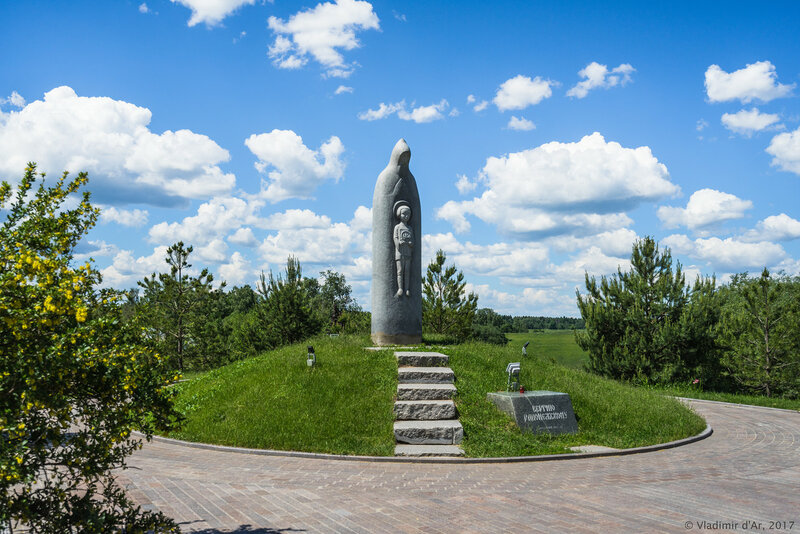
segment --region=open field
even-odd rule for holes
[[[573,330],[545,330],[541,332],[513,333],[504,334],[510,339],[509,346],[515,347],[520,355],[522,345],[527,341],[531,342],[527,349],[528,357],[542,358],[573,369],[582,369],[584,364],[588,362],[588,354],[575,344]]]

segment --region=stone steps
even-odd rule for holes
[[[453,400],[411,400],[409,401],[396,401],[394,407],[395,420],[444,420],[456,418],[456,408]]]
[[[446,366],[448,362],[449,358],[447,355],[435,352],[406,352],[396,351],[395,354],[398,362],[398,366],[423,367],[433,367]]]
[[[460,456],[464,453],[457,445],[463,439],[463,428],[457,418],[457,410],[452,399],[456,392],[454,372],[447,366],[450,357],[440,353],[396,351],[395,355],[398,362],[398,391],[394,409],[395,416],[394,433],[397,444],[395,452],[396,456]]]
[[[445,400],[452,399],[456,392],[456,387],[452,384],[436,384],[432,383],[426,384],[414,383],[404,384],[398,384],[397,401],[416,400]]]
[[[397,444],[395,450],[395,456],[431,457],[454,457],[463,456],[464,452],[459,446],[453,445],[421,445]]]
[[[437,383],[435,384],[453,383],[455,378],[453,371],[447,367],[400,367],[398,370],[398,379],[399,383],[404,384]]]
[[[432,445],[437,444],[448,445],[452,445],[460,443],[463,437],[463,427],[457,419],[452,419],[448,420],[436,420],[432,421],[420,420],[396,421],[394,424],[394,432],[397,443],[424,445]]]

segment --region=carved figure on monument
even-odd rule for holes
[[[411,210],[406,201],[398,201],[396,205],[395,213],[400,222],[394,228],[393,236],[395,247],[395,256],[397,272],[397,285],[398,289],[396,295],[398,297],[405,295],[410,297],[410,285],[409,285],[414,242],[413,237],[413,230],[408,224],[411,217]]]
[[[377,345],[408,344],[420,343],[422,338],[422,288],[421,242],[422,236],[420,199],[415,179],[409,168],[411,152],[406,142],[401,138],[393,148],[388,164],[378,177],[374,190],[372,210],[373,221],[372,264],[373,273],[371,286],[372,314],[372,340]]]

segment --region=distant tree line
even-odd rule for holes
[[[758,277],[744,273],[735,275],[729,283],[718,287],[714,278],[700,277],[688,284],[679,262],[674,266],[669,249],[661,250],[652,238],[648,237],[634,243],[631,259],[631,270],[599,279],[585,275],[586,294],[577,293],[577,301],[586,329],[576,333],[576,341],[589,355],[589,370],[601,375],[642,384],[691,384],[695,387],[717,391],[742,392],[797,398],[800,391],[800,278],[771,273],[765,268]]]

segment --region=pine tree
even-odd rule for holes
[[[195,331],[205,319],[197,312],[211,291],[213,278],[207,269],[203,269],[198,276],[190,276],[189,271],[192,265],[187,261],[193,249],[192,245],[185,249],[183,241],[179,241],[168,248],[165,261],[170,267],[170,273],[154,273],[137,284],[143,288],[139,319],[145,327],[150,338],[159,349],[174,360],[180,370],[184,370],[189,360],[199,357]]]
[[[258,307],[262,326],[267,330],[266,336],[271,346],[276,346],[294,343],[318,333],[321,325],[314,315],[311,305],[311,298],[305,286],[302,276],[302,271],[299,261],[293,257],[288,257],[285,278],[280,276],[274,277],[271,270],[266,277],[262,271],[258,286],[258,290],[264,300]]]
[[[800,318],[800,303],[791,281],[783,277],[775,279],[765,267],[758,279],[751,279],[736,275],[730,285],[728,298],[723,310],[719,331],[719,339],[726,349],[723,359],[723,363],[736,381],[750,391],[762,393],[768,397],[777,394],[797,396],[800,385],[798,374],[800,367],[800,334],[797,329]]]
[[[630,272],[623,272],[620,268],[615,276],[601,278],[600,282],[586,274],[585,279],[587,295],[583,296],[576,290],[578,306],[586,325],[585,332],[576,332],[576,340],[580,347],[589,353],[589,369],[598,374],[613,378],[643,382],[669,382],[685,377],[690,368],[697,365],[686,349],[700,343],[709,345],[714,317],[707,314],[696,314],[695,319],[712,322],[699,324],[689,320],[693,295],[685,283],[685,279],[679,262],[673,271],[670,249],[660,251],[657,243],[649,236],[633,244]],[[696,286],[697,300],[704,292],[713,291],[713,280],[698,280]]]
[[[445,267],[446,255],[441,249],[436,252],[436,257],[428,266],[425,280],[423,282],[423,330],[433,333],[452,335],[460,340],[468,339],[472,332],[472,324],[476,313],[478,298],[474,293],[466,294],[464,276],[462,272],[457,270],[455,264]]]

